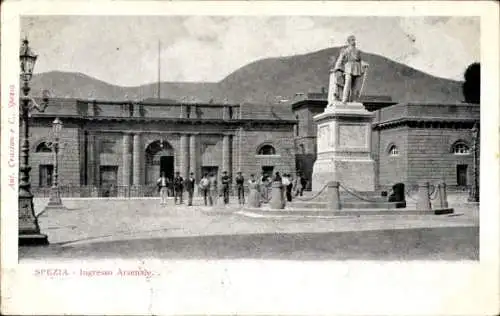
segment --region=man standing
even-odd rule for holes
[[[302,176],[300,172],[298,172],[294,183],[295,191],[295,196],[299,196],[298,195],[302,196],[303,190],[302,185],[303,181],[302,180]]]
[[[184,181],[179,172],[176,172],[176,176],[174,179],[174,203],[177,204],[177,200],[179,197],[181,205],[183,202],[183,185]]]
[[[212,205],[210,193],[210,184],[207,173],[205,173],[203,177],[200,181],[200,182],[199,186],[201,191],[204,198],[204,205],[207,206],[207,202],[208,198],[210,201],[210,205]]]
[[[167,178],[166,178],[164,173],[163,172],[157,182],[158,189],[160,194],[161,201],[160,205],[163,206],[167,205],[168,188],[167,187],[168,185]]]
[[[347,39],[348,46],[342,49],[336,62],[334,69],[334,73],[343,73],[344,77],[344,85],[342,99],[343,103],[356,101],[359,97],[361,90],[363,76],[369,65],[361,60],[361,52],[356,47],[356,41],[355,37],[351,35]]]
[[[193,197],[195,185],[196,181],[195,183],[194,173],[192,171],[187,181],[186,182],[186,189],[188,193],[188,206],[192,206]]]
[[[224,171],[221,180],[223,192],[224,202],[224,204],[228,204],[229,202],[229,191],[231,179],[230,178],[227,174],[227,171]]]
[[[283,190],[285,190],[286,194],[287,201],[290,202],[291,202],[291,191],[289,190],[290,180],[288,176],[289,175],[285,173],[282,178],[282,182]]]
[[[245,203],[244,190],[244,178],[241,171],[239,171],[235,179],[238,196],[238,201],[240,205],[243,205]]]
[[[293,194],[294,180],[292,174],[288,174],[289,182],[289,184],[287,188],[287,192],[289,195],[289,201],[292,201]]]

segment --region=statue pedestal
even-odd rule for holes
[[[361,103],[344,103],[336,101],[327,107],[323,113],[315,116],[314,120],[317,125],[317,158],[313,167],[312,186],[313,191],[320,191],[329,181],[338,181],[342,185],[358,191],[375,191],[375,163],[371,156],[371,140],[373,113],[367,111]]]

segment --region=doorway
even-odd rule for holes
[[[117,195],[117,182],[118,166],[100,166],[100,196],[105,197],[113,197]]]
[[[458,165],[457,165],[456,169],[457,175],[457,185],[460,186],[466,186],[467,184],[467,173],[468,165],[462,164]]]
[[[274,166],[262,166],[262,173],[265,174],[268,179],[273,179]]]
[[[160,172],[159,176],[160,178],[161,174],[165,174],[166,178],[171,179],[175,178],[174,177],[174,156],[161,156],[160,159]]]

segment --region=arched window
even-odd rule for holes
[[[35,152],[40,153],[48,153],[52,152],[52,150],[50,146],[45,142],[42,142],[36,147]]]
[[[388,152],[389,156],[398,156],[399,154],[399,150],[397,146],[395,145],[391,145],[389,148]]]
[[[463,141],[457,141],[452,147],[452,153],[458,155],[466,155],[470,154],[470,149],[468,145]]]
[[[258,151],[258,155],[276,155],[276,151],[274,147],[270,145],[264,145],[260,147]]]

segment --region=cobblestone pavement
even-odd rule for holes
[[[332,238],[338,243],[337,247],[346,247],[351,250],[342,252],[337,249],[335,258],[351,258],[348,254],[353,252],[369,254],[375,252],[374,256],[391,257],[391,249],[399,249],[394,255],[406,254],[416,258],[443,258],[440,243],[446,249],[444,258],[476,258],[478,254],[479,218],[477,206],[465,203],[455,203],[455,214],[438,216],[434,215],[340,216],[333,218],[286,217],[282,218],[253,217],[245,216],[234,202],[227,206],[207,207],[201,205],[202,200],[195,200],[193,207],[174,205],[172,199],[167,207],[160,207],[158,199],[64,199],[67,210],[50,210],[40,216],[39,221],[42,232],[48,235],[51,246],[47,248],[20,248],[20,258],[34,258],[51,253],[62,257],[66,255],[126,256],[134,254],[141,256],[160,256],[192,258],[212,256],[217,253],[224,258],[262,254],[291,258],[312,258],[320,254],[331,254]],[[411,247],[417,249],[422,241],[422,233],[434,241],[425,250],[411,251]],[[41,213],[47,200],[35,199],[35,211]],[[166,241],[175,242],[177,246],[165,246]],[[363,247],[374,248],[381,248],[382,254],[375,249],[367,250]]]

